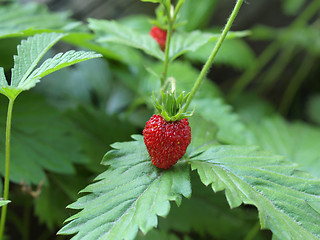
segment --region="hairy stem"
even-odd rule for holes
[[[169,54],[171,38],[172,34],[173,26],[173,20],[171,17],[170,9],[167,9],[166,5],[165,7],[168,20],[168,25],[166,42],[165,49],[165,50],[164,69],[162,73],[161,82],[161,89],[164,87],[167,77],[168,68],[169,64]]]
[[[10,142],[11,128],[12,112],[14,101],[14,99],[10,98],[9,100],[7,116],[6,129],[6,133],[5,162],[5,171],[4,190],[4,194],[3,198],[4,200],[8,200],[9,194],[9,184],[10,164]],[[0,240],[4,239],[3,238],[4,230],[5,226],[7,209],[7,205],[3,205],[1,213],[0,232]]]
[[[238,0],[236,3],[234,8],[224,28],[222,33],[215,46],[208,59],[202,69],[199,75],[185,104],[182,110],[184,112],[186,112],[192,100],[195,95],[201,84],[205,78],[212,64],[214,59],[218,52],[223,42],[227,35],[227,34],[231,27],[239,11],[243,2],[243,0]]]

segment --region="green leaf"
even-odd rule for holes
[[[0,200],[0,207],[4,206],[5,205],[6,205],[12,201],[9,200]]]
[[[143,141],[143,137],[139,135],[134,136],[135,141],[122,143],[117,143],[111,146],[115,149],[108,152],[105,156],[102,163],[110,166],[108,170],[96,178],[97,182],[90,185],[81,192],[90,193],[82,197],[76,202],[70,205],[70,208],[83,210],[68,219],[69,223],[60,230],[58,234],[77,234],[71,239],[110,239],[114,240],[121,239],[134,239],[139,229],[144,233],[157,226],[157,216],[166,216],[170,208],[169,201],[173,200],[180,204],[182,196],[190,197],[191,193],[190,179],[188,166],[181,164],[177,164],[169,170],[165,171],[154,167],[151,162]]]
[[[131,28],[121,24],[114,21],[101,20],[89,19],[89,26],[98,36],[98,42],[111,42],[123,44],[132,47],[143,50],[146,53],[160,60],[164,61],[164,54],[159,47],[157,43],[149,34],[136,31]],[[172,38],[169,55],[170,62],[186,52],[191,51],[195,51],[204,44],[218,39],[221,34],[205,33],[198,31],[194,31],[190,33],[179,32],[175,32]],[[247,36],[250,33],[247,31],[242,31],[240,32],[231,32],[228,34],[227,39],[231,38],[235,38]]]
[[[9,4],[0,6],[0,39],[5,38],[22,37],[48,31],[61,30],[70,30],[80,25],[80,23],[69,19],[70,13],[66,12],[50,13],[45,5],[41,4],[33,3],[27,4]]]
[[[45,34],[40,34],[30,37],[26,40],[22,40],[21,44],[17,47],[18,55],[14,57],[14,68],[12,69],[12,73],[11,86],[18,88],[20,83],[23,83],[31,73],[38,63],[44,54],[57,42],[65,35],[60,33],[47,33],[49,34],[43,33]]]
[[[320,128],[309,125],[301,122],[289,123],[280,117],[278,116],[273,116],[254,123],[253,121],[247,125],[252,132],[252,137],[250,137],[248,143],[258,145],[265,149],[285,156],[292,161],[300,164],[303,170],[311,172],[315,177],[320,177],[320,161],[318,145],[320,141]]]
[[[80,107],[74,110],[70,110],[66,113],[69,118],[78,129],[75,134],[82,147],[84,153],[90,160],[90,165],[87,166],[92,170],[99,173],[104,169],[100,164],[100,159],[102,158],[106,151],[110,149],[109,145],[117,141],[125,141],[130,139],[130,134],[134,134],[135,130],[131,124],[126,121],[120,120],[117,116],[113,115],[109,115],[104,112],[106,111],[94,109],[93,107]]]
[[[7,87],[8,87],[8,85],[4,72],[4,70],[1,66],[0,68],[0,88],[1,86],[0,90],[0,92],[2,88]]]
[[[189,33],[181,32],[177,32],[173,35],[170,47],[169,56],[170,61],[174,61],[173,60],[187,52],[193,52],[197,51],[200,47],[209,42],[218,40],[220,36],[220,33],[209,33],[203,32],[196,30],[198,31],[193,31]],[[239,38],[247,36],[249,33],[249,31],[241,31],[237,32],[229,32],[225,39],[228,39]],[[213,48],[208,51],[211,52]]]
[[[207,98],[205,99],[195,99],[192,103],[196,105],[196,112],[205,119],[209,122],[213,123],[218,127],[218,131],[217,138],[220,142],[231,144],[246,144],[248,136],[248,132],[245,125],[241,122],[237,114],[232,111],[232,107],[223,102],[222,98]]]
[[[88,161],[81,152],[82,148],[78,141],[74,136],[76,129],[72,124],[55,109],[45,103],[45,98],[32,94],[27,95],[21,95],[21,98],[17,99],[13,110],[11,148],[12,148],[11,155],[10,180],[16,183],[23,181],[27,184],[39,184],[40,181],[46,181],[46,176],[45,171],[50,171],[63,174],[70,174],[74,173],[74,163],[82,164]],[[6,100],[3,96],[0,100],[0,132],[5,133],[5,119],[7,108]],[[4,163],[4,138],[0,137],[0,161]],[[4,175],[4,165],[0,164],[0,172]]]
[[[66,110],[64,109],[76,108],[80,105],[88,105],[93,104],[92,100],[93,93],[97,101],[94,104],[99,104],[99,108],[105,108],[105,105],[109,98],[112,91],[112,84],[111,80],[112,78],[109,66],[106,61],[101,58],[97,58],[90,61],[82,62],[71,68],[65,68],[49,75],[44,78],[45,81],[41,81],[34,90],[46,96],[47,100],[53,105],[60,109]],[[93,73],[92,69],[96,69]]]
[[[181,8],[179,12],[179,21],[187,21],[187,24],[183,25],[182,28],[183,29],[187,31],[190,31],[201,28],[202,29],[206,26],[212,15],[214,9],[218,1],[216,0],[203,0],[201,1],[185,1]]]
[[[296,170],[296,165],[286,161],[282,161],[281,158],[267,152],[258,151],[256,147],[238,146],[216,146],[209,149],[198,156],[190,159],[192,169],[197,170],[202,182],[206,185],[212,184],[212,190],[217,191],[224,190],[229,204],[232,208],[240,206],[243,203],[253,205],[257,207],[262,228],[269,228],[279,239],[320,239],[320,234],[319,224],[320,220],[320,214],[313,209],[308,203],[310,201],[319,201],[320,197],[319,179],[315,179],[305,173]]]
[[[49,173],[47,174],[48,178],[48,183],[41,187],[41,191],[38,197],[34,200],[35,213],[38,217],[40,223],[45,223],[48,228],[52,231],[55,231],[57,227],[61,227],[64,220],[68,217],[73,213],[70,209],[65,209],[65,206],[71,202],[76,200],[79,190],[88,184],[91,179],[87,176],[86,172],[82,171],[72,175],[65,175]]]
[[[241,240],[245,239],[248,234],[252,229],[256,229],[254,240],[269,239],[267,236],[263,237],[265,232],[259,231],[259,225],[257,230],[255,225],[259,222],[257,209],[245,206],[233,209],[230,209],[223,192],[213,193],[211,188],[203,185],[198,177],[196,172],[192,172],[191,176],[192,188],[192,197],[189,199],[183,199],[181,206],[178,207],[173,205],[168,216],[164,219],[160,219],[158,229],[168,232],[178,232],[179,234],[192,235],[194,239],[202,239]]]
[[[254,54],[252,50],[243,40],[239,39],[229,39],[224,42],[215,59],[215,64],[221,64],[228,65],[241,70],[245,69],[251,66],[255,58]],[[211,42],[202,46],[196,51],[187,53],[187,57],[193,61],[200,62],[204,63],[208,58],[216,42]]]
[[[144,51],[148,54],[156,58],[160,59],[164,59],[164,54],[159,47],[156,41],[148,34],[144,33],[140,33],[126,26],[121,24],[114,21],[100,20],[93,19],[89,19],[89,26],[98,36],[97,41],[102,42],[113,42],[122,44],[139,49]]]
[[[20,89],[27,90],[35,86],[39,79],[55,71],[57,71],[62,68],[64,68],[82,61],[89,60],[89,59],[101,57],[102,55],[92,52],[76,51],[72,50],[65,53],[60,53],[56,55],[52,58],[47,59],[39,68],[35,69],[32,73],[26,80],[22,81],[20,81],[17,87]]]

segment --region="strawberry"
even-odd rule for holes
[[[191,141],[191,129],[188,122],[187,118],[175,121],[167,121],[160,115],[153,115],[147,122],[143,131],[144,141],[153,164],[154,165],[159,168],[167,169],[176,164],[179,159],[185,154],[187,148]]]
[[[162,51],[164,51],[166,43],[167,33],[167,31],[160,28],[156,26],[153,26],[150,31],[150,33],[149,33],[151,37],[155,39],[159,45]]]

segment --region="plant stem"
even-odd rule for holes
[[[166,42],[165,49],[165,50],[164,69],[162,74],[161,81],[161,89],[163,88],[167,78],[168,67],[169,63],[169,55],[170,45],[172,33],[173,24],[173,20],[171,17],[170,9],[166,9],[168,8],[165,6],[166,12],[168,19],[168,25]]]
[[[243,0],[238,0],[227,22],[219,39],[205,64],[202,69],[199,75],[185,104],[182,110],[184,112],[186,112],[193,98],[200,86],[202,82],[205,78],[212,64],[214,59],[218,52],[223,42],[227,35],[227,34],[231,27],[239,11],[243,2]]]
[[[5,164],[5,170],[4,191],[4,195],[3,199],[8,201],[9,193],[9,185],[10,179],[9,181],[10,167],[10,143],[11,127],[12,111],[15,98],[10,98],[9,100],[7,116],[6,129],[6,143]],[[7,205],[3,205],[1,213],[0,232],[0,240],[4,239],[3,238],[5,223],[6,221]]]

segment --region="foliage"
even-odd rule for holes
[[[215,47],[221,43],[221,26],[212,26],[212,19],[223,25],[230,9],[224,9],[224,1],[142,0],[141,6],[157,7],[154,20],[144,15],[132,15],[116,20],[96,19],[92,17],[85,23],[71,19],[72,12],[51,13],[46,6],[37,4],[4,4],[0,6],[0,93],[9,98],[9,106],[15,102],[12,115],[10,177],[6,173],[4,163],[0,165],[1,175],[10,179],[10,196],[0,200],[1,209],[8,208],[5,237],[24,239],[185,239],[258,239],[320,239],[319,223],[320,219],[320,155],[318,145],[320,139],[319,96],[319,21],[317,13],[320,8],[319,1],[289,0],[280,1],[284,15],[290,24],[279,28],[255,19],[248,31],[242,28],[243,18],[235,23],[215,57],[213,67],[207,61]],[[189,119],[193,139],[184,157],[169,170],[161,170],[152,165],[141,134],[144,124],[156,110],[152,101],[171,106],[172,99],[160,94],[170,89],[170,83],[177,94],[185,92],[183,101],[179,100],[172,110],[176,113],[192,94],[192,101],[186,110],[194,113]],[[4,135],[9,126],[5,122],[7,99],[0,96],[0,161],[5,163],[7,140]],[[167,48],[163,52],[148,33],[153,24],[159,24],[168,30]],[[252,15],[253,4],[244,4],[238,14]],[[92,51],[74,50],[58,53],[60,49],[69,49],[70,45]],[[57,49],[52,47],[59,41]]]

